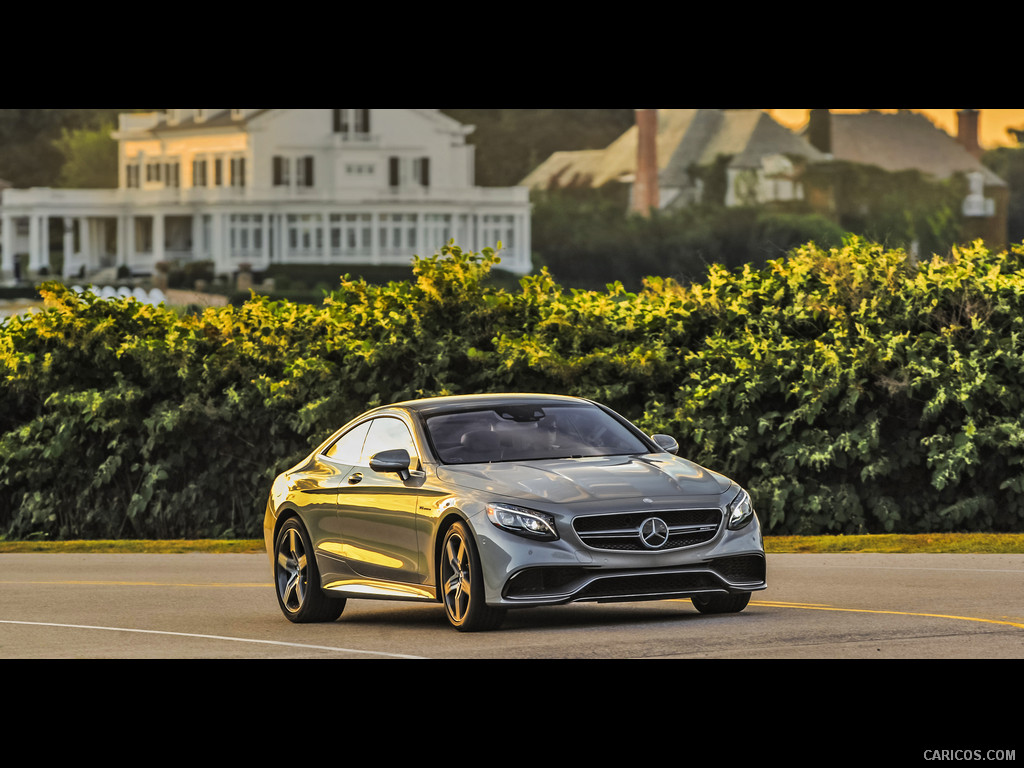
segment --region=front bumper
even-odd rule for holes
[[[533,541],[498,530],[482,517],[473,520],[483,556],[486,603],[510,608],[583,602],[616,602],[682,598],[705,594],[734,594],[766,589],[766,564],[760,528],[756,516],[743,529],[731,532],[723,524],[711,539],[701,544],[664,551],[615,552],[589,547],[571,533],[554,542]]]

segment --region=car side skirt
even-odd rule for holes
[[[436,589],[432,586],[427,586],[367,579],[347,579],[332,581],[323,585],[323,589],[330,594],[337,597],[376,599],[390,599],[408,601],[418,601],[437,602]]]

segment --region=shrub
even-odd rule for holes
[[[468,254],[451,245],[431,258],[414,260],[411,279],[381,284],[344,278],[319,304],[300,304],[257,295],[244,303],[185,316],[128,299],[105,301],[53,284],[44,285],[45,311],[0,322],[0,534],[18,538],[258,536],[270,481],[343,423],[370,406],[423,396],[479,392],[542,391],[583,396],[605,402],[649,431],[675,434],[683,454],[747,485],[771,534],[1019,530],[1024,516],[1024,434],[1019,417],[1024,396],[1024,245],[996,254],[978,244],[918,263],[878,245],[853,239],[837,248],[807,244],[762,266],[712,267],[694,284],[653,276],[635,293],[616,283],[599,292],[564,288],[545,270],[508,291],[492,283],[493,253]]]

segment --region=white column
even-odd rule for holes
[[[431,246],[427,244],[426,212],[423,209],[417,212],[417,242],[415,250],[416,254],[424,258],[433,255],[433,251]],[[410,257],[414,254],[410,253]]]
[[[287,263],[290,255],[288,251],[288,227],[287,214],[282,213],[277,215],[277,241],[279,245],[280,263]]]
[[[77,265],[73,263],[74,250],[73,246],[74,242],[74,222],[72,218],[63,216],[63,276],[67,278],[71,277],[76,270]]]
[[[203,247],[203,230],[202,226],[203,220],[203,213],[192,213],[192,241],[191,256],[192,260],[200,260],[202,255]]]
[[[165,216],[163,212],[154,212],[152,219],[153,223],[152,228],[152,237],[153,241],[151,266],[164,259],[165,249]]]
[[[224,241],[224,215],[220,213],[214,213],[211,217],[211,257],[214,263],[214,270],[215,274],[219,274],[224,268],[225,261],[224,254],[225,250]]]
[[[134,215],[129,215],[125,217],[125,239],[124,248],[118,261],[118,266],[125,266],[130,264],[134,259],[136,244],[135,240],[136,228],[136,221]]]
[[[106,252],[106,234],[105,219],[96,218],[78,217],[77,222],[79,237],[79,246],[77,252],[79,263],[85,265],[87,272],[98,266],[98,260],[94,259],[95,254],[101,254]],[[72,230],[72,243],[74,234]]]
[[[37,270],[40,264],[40,260],[39,253],[41,249],[40,218],[37,214],[31,214],[29,221],[29,260],[28,267],[29,271],[33,271]]]
[[[379,230],[380,226],[379,215],[377,211],[372,211],[371,216],[371,263],[376,265],[380,263],[380,245]]]
[[[108,252],[107,233],[107,218],[98,217],[92,218],[83,217],[78,220],[79,228],[79,254],[81,262],[85,265],[87,272],[97,268],[101,262],[102,256]]]
[[[40,266],[49,270],[50,262],[49,258],[50,252],[49,216],[42,216],[40,229],[41,237],[41,249],[40,258],[41,262]]]
[[[528,273],[532,271],[533,266],[532,262],[531,219],[529,214],[520,214],[518,218],[521,222],[519,248],[520,250],[524,273]]]
[[[321,260],[325,263],[330,263],[331,259],[330,236],[330,212],[324,209],[321,213],[321,220],[320,225],[322,241],[321,256]]]
[[[273,214],[268,211],[261,214],[261,223],[260,225],[262,230],[261,241],[262,258],[264,265],[270,266],[270,218]]]
[[[0,237],[2,237],[2,242],[0,242],[0,282],[8,277],[13,276],[14,263],[15,237],[16,225],[14,216],[4,214],[0,220]]]

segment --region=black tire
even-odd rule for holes
[[[439,571],[441,595],[447,617],[452,627],[461,632],[487,631],[498,629],[504,619],[507,610],[488,606],[485,601],[481,562],[473,537],[464,523],[456,522],[446,532],[441,549]]]
[[[693,596],[691,600],[696,609],[703,614],[717,614],[741,612],[748,604],[750,599],[750,593],[721,595],[721,594]]]
[[[301,521],[294,517],[283,522],[275,541],[275,558],[274,573],[275,589],[280,607],[286,618],[295,623],[329,622],[337,619],[345,609],[346,599],[327,597],[320,585],[320,578],[310,539]]]

